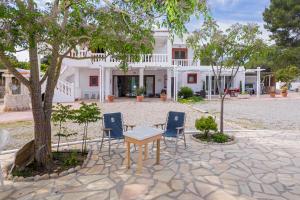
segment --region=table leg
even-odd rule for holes
[[[157,146],[156,159],[156,164],[158,165],[160,162],[160,139],[157,139]]]
[[[130,167],[130,142],[127,142],[127,169],[131,168]]]
[[[144,160],[148,159],[148,144],[145,144],[144,158]]]
[[[143,154],[142,156],[143,152],[142,145],[139,145],[139,149],[137,150],[139,150],[138,163],[138,171],[137,169],[138,173],[141,173],[142,171],[142,167],[143,163],[142,165],[143,159]]]

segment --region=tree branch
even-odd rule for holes
[[[42,85],[45,81],[47,78],[49,73],[48,70],[48,68],[44,75],[40,81],[40,85]]]

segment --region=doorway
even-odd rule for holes
[[[139,76],[127,75],[124,75],[120,76],[113,76],[113,94],[118,97],[134,97],[136,96],[136,92],[135,91],[138,86],[139,88]]]
[[[155,95],[155,76],[153,75],[145,75],[144,78],[145,93],[147,97],[154,97]]]

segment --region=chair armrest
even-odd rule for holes
[[[109,128],[102,128],[103,131],[111,131],[113,129]]]
[[[177,130],[181,130],[185,128],[183,127],[176,127]]]
[[[165,123],[158,123],[153,125],[157,128],[158,128],[160,125],[162,130],[163,129],[165,125]]]
[[[184,128],[185,127],[176,127],[177,133],[177,134],[181,134],[183,132]]]
[[[129,127],[131,130],[137,125],[131,124],[124,124],[125,130],[126,132],[128,129]]]

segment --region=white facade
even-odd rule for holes
[[[155,43],[152,55],[141,55],[140,62],[129,62],[129,68],[126,73],[118,69],[119,61],[103,53],[93,53],[85,49],[79,49],[70,53],[71,57],[84,58],[79,60],[70,58],[64,59],[60,79],[61,85],[68,90],[71,86],[71,92],[68,93],[74,96],[66,99],[63,95],[56,94],[55,101],[60,102],[73,101],[77,99],[99,99],[103,102],[109,95],[113,95],[117,97],[128,97],[135,96],[134,90],[138,87],[145,87],[146,91],[146,96],[153,97],[159,97],[162,90],[166,91],[168,99],[176,96],[178,90],[183,86],[187,86],[192,88],[196,92],[203,90],[208,90],[207,85],[208,75],[212,75],[208,66],[201,66],[199,61],[193,61],[194,54],[192,50],[186,46],[185,38],[181,39],[175,36],[173,42],[170,40],[168,31],[160,30],[154,32]],[[241,81],[244,86],[245,78],[243,69],[235,79],[232,87],[239,87]],[[192,81],[187,79],[196,78]],[[188,74],[197,74],[192,76]]]

